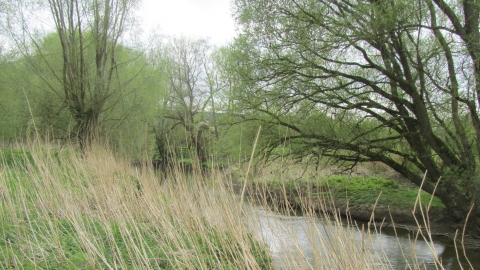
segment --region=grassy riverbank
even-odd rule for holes
[[[180,171],[172,171],[168,183],[161,184],[153,170],[146,168],[139,170],[126,161],[115,157],[113,153],[101,148],[87,152],[84,158],[72,148],[58,151],[51,148],[35,145],[28,148],[4,151],[0,163],[0,268],[39,269],[242,269],[272,269],[272,261],[267,247],[254,237],[240,220],[242,214],[236,203],[221,186],[218,182],[211,181],[209,188],[216,188],[218,192],[211,194],[195,173],[187,177]]]
[[[425,209],[428,205],[433,221],[440,221],[444,216],[444,206],[441,200],[423,191],[419,192],[418,188],[385,168],[380,171],[365,167],[350,174],[339,174],[327,169],[318,172],[306,170],[297,164],[280,166],[276,163],[257,170],[257,172],[249,177],[247,190],[249,195],[257,197],[264,197],[267,201],[282,204],[288,203],[290,207],[301,209],[307,205],[319,212],[325,211],[330,212],[338,211],[355,219],[369,222],[372,218],[376,221],[392,221],[416,225],[416,221],[411,211],[417,206],[422,205]],[[231,171],[240,186],[245,178],[244,169],[239,169]]]
[[[310,195],[314,197],[319,197],[327,195],[339,199],[348,199],[351,206],[356,205],[369,205],[373,204],[395,206],[406,209],[413,209],[418,196],[418,189],[406,184],[397,184],[394,180],[375,177],[366,177],[342,175],[337,175],[313,180],[308,180],[282,181],[276,179],[272,181],[257,181],[253,184],[266,185],[270,188],[272,192],[283,192],[284,188],[291,194],[293,191],[302,190],[310,191]],[[431,195],[422,191],[420,197],[423,205],[430,203]],[[433,198],[431,205],[435,207],[445,208],[444,204],[437,198]]]
[[[180,168],[175,168],[160,178],[152,168],[140,168],[132,166],[132,162],[120,158],[104,147],[96,147],[83,155],[69,147],[57,148],[46,145],[32,145],[2,151],[0,164],[0,268],[39,269],[278,269],[383,269],[391,264],[380,250],[374,248],[374,240],[378,232],[369,228],[359,228],[351,222],[346,226],[338,215],[322,217],[332,229],[327,235],[317,229],[308,230],[308,237],[316,240],[313,253],[306,257],[297,244],[298,239],[293,231],[275,224],[275,218],[264,217],[260,223],[258,211],[244,203],[226,186],[231,187],[232,179],[223,172],[212,170],[208,175],[199,170],[186,173]],[[266,237],[281,237],[282,241],[271,247],[264,244]],[[306,211],[304,218],[313,224],[319,215],[311,211]],[[427,242],[432,248],[432,261],[440,266],[433,244]],[[330,179],[325,182],[333,190],[340,181]],[[305,185],[306,190],[315,183],[301,183],[297,181],[294,185]],[[311,205],[306,201],[300,205],[306,210],[311,210]],[[265,235],[259,227],[267,227],[272,235]],[[412,268],[419,268],[422,262],[412,262]],[[272,257],[272,249],[283,257]],[[369,191],[358,184],[357,191]],[[361,241],[352,241],[357,235],[362,235]],[[308,197],[322,195],[312,191]],[[286,183],[282,182],[277,185],[283,189]],[[270,209],[266,202],[261,209]],[[421,235],[417,235],[418,241],[423,241]]]

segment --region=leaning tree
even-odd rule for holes
[[[480,42],[479,23],[480,5],[476,1],[412,0],[399,1],[389,0],[262,0],[235,0],[236,18],[242,32],[231,48],[231,60],[230,72],[236,75],[237,98],[243,107],[242,115],[263,121],[265,125],[289,131],[267,133],[270,150],[288,140],[293,146],[293,153],[303,157],[323,156],[352,163],[377,161],[384,163],[420,186],[423,179],[422,174],[427,172],[427,180],[421,188],[432,194],[437,181],[441,179],[435,194],[444,202],[453,219],[464,222],[473,205],[471,225],[480,225],[479,190],[480,124],[479,114],[480,96]]]

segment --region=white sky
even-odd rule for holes
[[[156,29],[160,30],[160,34],[180,36],[180,35],[199,38],[210,37],[211,43],[218,46],[225,45],[235,37],[235,29],[233,17],[231,15],[230,0],[143,0],[142,6],[139,11],[138,15],[146,34]]]

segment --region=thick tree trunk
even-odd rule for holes
[[[78,127],[77,130],[77,136],[82,154],[91,146],[95,139],[97,139],[98,133],[99,118],[100,112],[91,109],[86,112],[82,114],[76,119]]]
[[[455,181],[450,179],[440,179],[441,183],[438,191],[436,191],[435,195],[442,200],[445,205],[451,219],[456,222],[461,222],[466,220],[469,211],[472,204],[472,200],[465,195],[465,191],[461,190],[458,185],[455,185]]]

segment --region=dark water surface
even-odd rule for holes
[[[325,239],[329,239],[329,231],[338,231],[338,227],[329,224],[325,219],[312,217],[305,217],[297,214],[293,215],[284,215],[272,212],[259,205],[251,204],[248,212],[257,219],[262,238],[267,243],[274,258],[275,264],[282,269],[296,268],[305,269],[316,269],[315,260],[318,260],[318,247],[325,244]],[[421,269],[442,269],[435,266],[434,258],[432,254],[436,254],[439,260],[443,263],[444,269],[454,270],[462,268],[459,264],[454,245],[436,242],[429,245],[423,241],[414,242],[406,230],[397,229],[398,238],[393,229],[383,229],[380,234],[375,234],[369,242],[371,248],[379,252],[384,252],[390,263],[392,269],[413,269],[414,267],[412,263],[416,261],[421,265]],[[359,229],[347,228],[347,224],[342,224],[350,233],[347,238],[357,242],[357,246],[361,246],[363,240],[365,244],[365,236]],[[468,251],[467,256],[474,269],[480,269],[480,252]],[[472,269],[467,261],[462,258],[463,269]],[[379,264],[384,264],[383,259],[379,259]],[[314,237],[320,233],[323,237]]]

